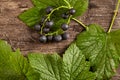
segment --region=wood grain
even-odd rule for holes
[[[0,39],[2,39],[8,41],[11,45],[13,49],[15,49],[20,48],[20,49],[25,56],[28,52],[36,52],[53,53],[62,53],[76,37],[77,34],[83,29],[82,26],[79,25],[72,21],[71,22],[71,27],[68,32],[69,32],[71,37],[70,38],[69,40],[60,42],[61,43],[53,43],[43,44],[39,43],[38,38],[39,38],[39,34],[38,34],[34,31],[28,28],[23,22],[18,19],[18,15],[22,12],[33,6],[30,0],[0,0]],[[83,16],[78,18],[79,20],[83,21],[83,23],[89,24],[94,23],[102,25],[105,29],[106,30],[107,30],[110,24],[110,22],[112,18],[115,7],[117,0],[90,0],[90,5],[88,11]],[[117,18],[114,25],[113,29],[117,29],[120,28],[120,14],[118,14]],[[113,77],[113,80],[120,80],[120,78],[117,74],[117,76]],[[120,73],[120,69],[119,68],[118,73]]]

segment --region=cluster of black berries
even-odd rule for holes
[[[55,35],[50,35],[46,36],[43,34],[46,34],[50,32],[51,31],[52,33],[51,29],[54,24],[54,21],[52,20],[46,20],[46,17],[44,17],[43,19],[42,17],[40,24],[35,25],[34,28],[36,31],[40,31],[42,29],[42,33],[43,32],[39,39],[40,42],[44,43],[52,41],[59,42],[63,40],[66,40],[70,37],[68,33],[64,32],[63,34]],[[76,12],[73,8],[71,9],[70,9],[68,13],[61,14],[63,15],[61,16],[65,19],[69,18],[69,16],[74,14]],[[61,25],[61,29],[64,31],[68,30],[69,26],[69,25],[65,23]],[[49,6],[49,7],[46,8],[46,13],[49,14],[50,14],[53,9],[53,8]],[[44,24],[45,27],[42,28],[42,26]]]

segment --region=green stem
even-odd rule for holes
[[[61,31],[64,31],[60,29],[56,31],[51,33],[45,34],[45,36],[54,35],[59,35],[57,34]]]
[[[69,16],[67,24],[69,24],[71,20],[72,16],[71,14],[70,17]]]
[[[69,6],[67,7],[72,8],[68,1],[64,0],[64,2]]]
[[[61,9],[62,8],[71,9],[69,7],[65,6],[61,6],[59,7],[58,7],[52,10],[51,13],[47,15],[47,17],[43,23],[42,27],[41,28],[41,33],[40,31],[41,34],[44,32],[42,31],[44,27],[47,20],[50,20],[51,15],[57,10]]]
[[[87,26],[80,21],[74,18],[71,19],[73,20],[80,24],[81,25],[87,30]]]
[[[109,28],[108,31],[108,33],[110,33],[115,21],[116,17],[117,16],[120,4],[120,0],[118,0],[118,2],[116,6],[116,8],[114,12],[114,15]]]
[[[56,31],[52,33],[45,34],[45,36],[48,36],[53,35],[58,33],[58,31]]]
[[[50,14],[46,15],[48,16],[48,19],[50,19],[50,17],[55,11],[60,9],[63,8],[69,9],[69,7],[65,6],[61,6],[59,7],[58,7],[52,10]]]

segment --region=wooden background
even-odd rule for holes
[[[75,38],[78,33],[82,30],[82,27],[79,25],[73,22],[71,22],[71,27],[69,30],[70,36],[71,36],[69,40],[60,42],[61,43],[53,43],[43,44],[39,43],[38,38],[39,38],[39,34],[38,34],[34,31],[28,28],[23,22],[18,19],[18,15],[22,12],[33,6],[30,0],[0,0],[0,39],[2,39],[8,41],[11,45],[13,49],[15,49],[20,48],[20,49],[25,56],[28,52],[37,52],[52,53],[56,52],[60,53],[64,52],[64,51]],[[117,0],[88,0],[90,1],[90,5],[88,10],[83,16],[78,18],[79,20],[84,21],[82,22],[88,24],[92,23],[96,23],[101,25],[107,30],[110,24]],[[118,16],[115,22],[113,29],[117,29],[120,28],[120,14],[118,14]],[[120,75],[119,77],[120,71],[120,69],[118,69],[118,73],[114,78],[113,76],[113,80],[120,80]]]

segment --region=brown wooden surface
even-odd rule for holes
[[[77,34],[81,31],[82,27],[77,24],[73,22],[71,23],[71,27],[68,32],[70,33],[71,37],[69,40],[60,42],[61,43],[53,43],[43,44],[39,43],[38,39],[39,35],[34,31],[30,29],[21,21],[17,18],[18,15],[25,10],[26,10],[31,7],[32,7],[31,1],[29,0],[0,0],[0,39],[3,39],[7,41],[11,44],[12,48],[15,49],[20,48],[23,54],[27,54],[29,52],[40,52],[51,53],[56,52],[60,53],[64,52],[64,51],[75,38]],[[89,9],[83,17],[77,18],[87,24],[94,23],[100,24],[101,25],[107,30],[108,26],[109,28],[110,23],[117,0],[90,0],[90,5]],[[120,28],[120,14],[118,14],[118,16],[115,22],[113,29],[117,29]],[[113,80],[120,80],[119,75],[118,75],[114,77]],[[120,72],[120,70],[117,71]]]

